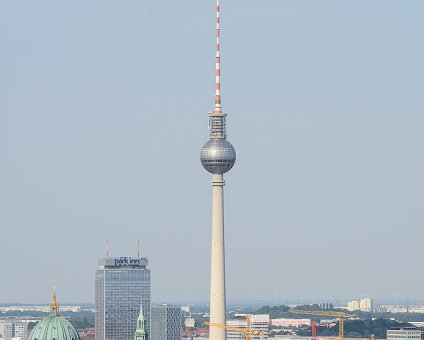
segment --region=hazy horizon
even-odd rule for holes
[[[283,301],[283,300],[278,301],[270,300],[227,300],[227,307],[231,308],[235,306],[241,307],[250,306],[268,306],[295,305],[301,306],[302,305],[309,305],[331,303],[336,307],[347,307],[347,302],[353,300],[358,300],[363,297],[344,298],[343,302],[339,299],[330,300],[320,299],[305,301],[295,300],[297,299]],[[385,305],[409,306],[416,305],[424,305],[424,299],[412,299],[408,298],[404,299],[398,299],[394,298],[373,299],[374,306]],[[150,304],[155,305],[168,304],[172,305],[205,306],[209,306],[209,299],[203,300],[192,300],[194,301],[186,300],[152,300]],[[94,302],[62,301],[59,306],[71,306],[94,307]],[[22,302],[7,302],[3,303],[0,303],[0,306],[24,306],[29,304]],[[41,306],[46,306],[51,305],[49,301],[42,303],[35,303],[32,305]]]

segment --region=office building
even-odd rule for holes
[[[151,311],[151,335],[149,340],[181,340],[181,332],[182,314],[180,306],[163,305],[158,306],[152,306]]]
[[[395,328],[387,330],[387,340],[421,340],[421,330],[411,327],[406,327],[404,328]]]
[[[99,268],[96,272],[95,285],[95,316],[96,340],[126,340],[134,338],[141,304],[144,313],[145,323],[145,330],[148,337],[150,332],[150,272],[147,258],[115,257],[107,257],[99,260]]]
[[[254,333],[249,337],[253,340],[264,340],[268,339],[269,333],[269,329],[270,319],[268,314],[259,314],[255,315],[244,315],[242,318],[238,319],[227,320],[227,326],[238,327],[236,328],[246,329]],[[244,339],[244,335],[242,333],[232,330],[227,330],[226,335],[228,340],[240,340]]]

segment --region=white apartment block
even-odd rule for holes
[[[393,313],[406,313],[408,312],[408,308],[405,306],[401,306],[385,305],[387,306],[382,306],[386,312]]]
[[[257,315],[245,315],[240,319],[227,320],[226,324],[229,326],[235,327],[243,329],[249,329],[249,331],[255,333],[250,336],[250,339],[255,340],[268,340],[270,319],[268,314],[259,314]],[[227,330],[227,340],[241,340],[245,338],[243,334],[234,330]],[[246,316],[248,316],[250,320],[249,324],[250,326],[247,325]]]
[[[360,309],[359,306],[359,301],[355,300],[351,301],[350,302],[349,300],[347,309],[350,311],[355,311]]]
[[[15,323],[15,329],[14,338],[17,339],[22,340],[26,340],[28,332],[27,325],[26,323]]]
[[[349,300],[347,309],[350,311],[355,311],[357,310],[365,312],[371,312],[373,307],[372,300],[371,298],[362,298],[364,299],[350,301]]]
[[[424,306],[420,305],[413,305],[415,306],[410,306],[408,309],[409,313],[424,313]]]
[[[382,305],[380,308],[381,311],[383,311],[391,313],[424,313],[424,305],[414,305],[407,307],[408,306],[390,305]]]
[[[387,340],[421,340],[421,330],[414,328],[396,328],[398,329],[393,329],[387,330]]]
[[[190,307],[188,306],[181,306],[181,310],[186,313],[190,313]]]
[[[39,312],[50,313],[50,306],[3,306],[1,307],[0,308],[0,312],[20,311],[21,312],[32,311]],[[79,312],[81,311],[81,307],[79,306],[60,306],[60,311],[63,312]]]
[[[276,319],[272,319],[270,323],[274,326],[285,327],[296,327],[307,326],[311,326],[311,319],[301,319],[283,318],[280,318]]]
[[[359,304],[360,310],[366,312],[371,312],[372,310],[372,302],[371,298],[362,298],[364,299],[360,299]]]
[[[195,326],[195,319],[190,317],[188,317],[184,319],[184,326],[187,328],[194,328]]]
[[[27,334],[27,325],[26,323],[10,321],[0,321],[0,340],[26,340]]]
[[[8,340],[12,340],[14,334],[13,333],[14,326],[13,322],[3,321],[1,321],[0,324],[0,339]]]

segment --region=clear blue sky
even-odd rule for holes
[[[136,255],[137,237],[142,241],[142,253],[151,260],[153,299],[162,301],[208,299],[211,190],[210,177],[199,164],[199,150],[208,137],[207,115],[214,102],[214,0],[40,1],[5,1],[0,2],[0,254],[1,260],[0,301],[49,302],[52,286],[57,284],[61,301],[93,301],[96,260],[104,255],[105,241],[109,237],[111,256]],[[227,290],[229,299],[244,299],[303,298],[356,297],[362,296],[423,298],[423,266],[424,186],[423,135],[424,117],[424,1],[363,0],[349,1],[327,0],[222,0],[222,75],[223,107],[228,116],[229,140],[237,147],[238,161],[226,178],[226,202]]]

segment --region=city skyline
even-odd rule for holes
[[[149,257],[152,273],[152,301],[208,300],[209,291],[210,189],[205,183],[209,177],[198,165],[198,148],[204,141],[206,128],[205,115],[212,105],[213,77],[214,1],[164,1],[120,4],[76,1],[59,5],[49,0],[26,5],[10,2],[0,4],[2,67],[0,71],[0,154],[4,155],[0,175],[0,230],[3,271],[11,278],[0,283],[0,302],[49,302],[50,286],[60,286],[62,301],[93,302],[95,261],[104,254],[104,241],[109,238],[111,255],[137,256],[137,238],[141,239],[141,255]],[[424,87],[423,1],[403,3],[388,1],[341,3],[334,1],[309,2],[255,1],[222,1],[226,33],[221,42],[226,55],[223,64],[224,107],[231,118],[230,141],[237,145],[238,163],[228,176],[226,190],[227,258],[227,300],[273,300],[275,294],[283,299],[335,296],[412,299],[423,298],[420,244],[422,233],[423,160],[421,155],[424,102],[420,90]],[[250,180],[263,172],[257,181]]]

